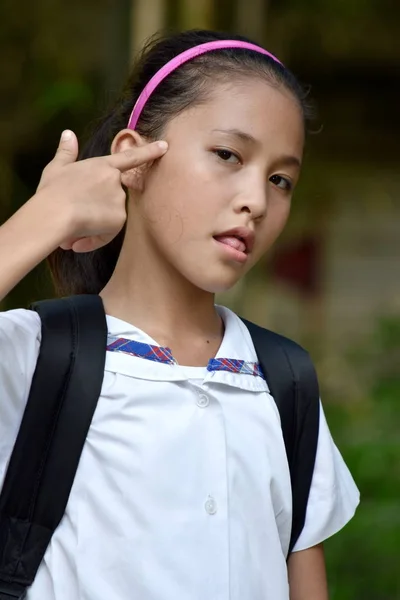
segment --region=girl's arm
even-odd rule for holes
[[[85,252],[94,250],[111,241],[123,227],[126,219],[125,201],[126,197],[122,184],[129,185],[129,175],[136,167],[161,157],[167,151],[167,145],[164,141],[138,145],[131,150],[108,156],[93,158],[77,162],[78,150],[78,140],[72,132],[64,132],[55,157],[45,168],[36,194],[0,228],[0,301],[17,285],[22,278],[59,246],[79,252]]]
[[[0,301],[36,266],[65,240],[67,233],[65,220],[60,219],[58,215],[52,215],[45,197],[41,198],[34,196],[0,228]]]
[[[292,553],[289,558],[288,565],[288,569],[290,592],[290,600],[328,600],[328,590],[324,555],[323,544],[318,545],[308,549]]]

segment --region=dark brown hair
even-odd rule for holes
[[[254,76],[266,78],[271,85],[283,86],[291,92],[301,108],[306,122],[311,116],[311,107],[307,99],[307,94],[290,71],[263,54],[243,49],[220,49],[195,58],[173,72],[160,84],[144,107],[136,128],[141,135],[150,140],[162,139],[163,129],[170,120],[189,107],[206,101],[212,87],[211,83],[229,78]],[[215,40],[229,39],[252,41],[242,36],[229,35],[203,30],[192,30],[167,37],[154,39],[145,46],[136,63],[121,95],[113,109],[95,124],[94,129],[80,155],[82,159],[109,154],[112,142],[117,133],[126,127],[133,107],[139,95],[153,75],[165,64],[177,55],[194,46]],[[124,238],[124,229],[110,243],[92,252],[83,254],[57,249],[47,258],[57,294],[61,296],[86,293],[98,294],[109,280],[115,268]]]

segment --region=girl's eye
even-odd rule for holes
[[[236,154],[229,150],[225,149],[216,149],[215,152],[219,158],[225,162],[228,162],[234,164],[238,164],[240,163],[240,159]]]
[[[292,190],[293,186],[292,182],[288,179],[279,175],[275,175],[270,178],[271,182],[279,188],[285,191],[289,192]]]

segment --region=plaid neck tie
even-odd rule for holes
[[[143,343],[123,338],[108,336],[107,347],[107,351],[124,353],[133,356],[156,362],[172,365],[178,365],[170,349],[166,347],[162,347]],[[223,358],[211,358],[207,366],[207,371],[225,371],[242,374],[257,376],[265,379],[264,375],[258,362],[251,362],[237,359]]]

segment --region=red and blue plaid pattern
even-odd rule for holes
[[[127,339],[108,336],[107,351],[125,353],[130,355],[161,363],[174,365],[177,364],[169,348],[156,346]],[[237,359],[221,358],[214,358],[209,361],[207,368],[208,371],[226,371],[241,374],[245,374],[265,378],[259,363],[246,361]]]
[[[240,360],[238,359],[221,358],[217,359],[210,359],[207,369],[209,371],[220,371],[218,370],[226,371],[243,374],[258,376],[265,379],[264,375],[259,363]]]
[[[134,356],[157,362],[169,364],[177,364],[170,349],[166,347],[160,347],[122,338],[115,338],[108,336],[107,351],[118,352],[122,352]]]

